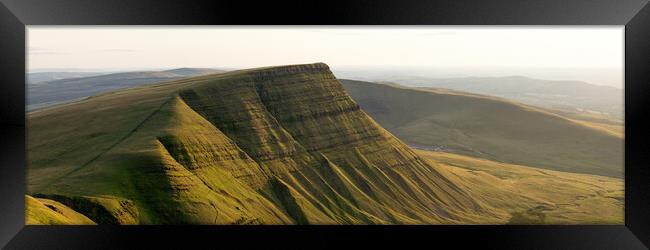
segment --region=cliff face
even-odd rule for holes
[[[295,220],[310,223],[432,223],[449,222],[463,217],[465,213],[480,214],[480,206],[460,188],[452,183],[417,156],[402,143],[375,123],[348,95],[326,65],[320,64],[287,66],[249,71],[226,78],[207,82],[181,91],[180,96],[188,105],[234,142],[248,156],[261,166],[259,176],[264,176],[269,184],[261,191],[279,200],[276,204]],[[287,200],[300,200],[293,209],[287,209]]]
[[[142,223],[261,224],[392,224],[469,223],[491,217],[497,222],[503,220],[504,216],[479,203],[437,169],[425,162],[395,137],[379,126],[351,99],[324,63],[245,70],[186,80],[182,86],[169,92],[169,97],[109,152],[99,158],[89,168],[122,167],[132,181],[131,192],[122,192],[142,210]],[[94,172],[89,170],[83,172],[87,175]]]

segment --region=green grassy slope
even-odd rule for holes
[[[26,195],[25,200],[26,214],[26,219],[25,223],[31,225],[93,225],[97,224],[84,215],[75,211],[72,209],[56,201],[48,199],[36,198]]]
[[[583,174],[576,174],[502,163],[448,153],[416,150],[421,155],[441,172],[449,173],[450,177],[478,198],[493,206],[504,210],[511,214],[509,224],[624,224],[624,183],[622,179]]]
[[[133,225],[139,223],[139,213],[137,208],[132,201],[125,199],[108,195],[90,196],[66,196],[51,194],[40,194],[33,194],[38,199],[55,201],[73,210],[86,216],[95,223],[104,224],[112,224]]]
[[[347,95],[339,82],[324,64],[311,64],[252,69],[197,77],[103,94],[78,102],[28,114],[28,194],[55,195],[66,197],[103,197],[132,202],[137,209],[137,224],[375,224],[504,223],[509,218],[507,214],[478,200],[433,168],[405,145],[378,125]]]
[[[504,162],[569,172],[593,174],[623,178],[623,140],[621,134],[612,129],[574,121],[542,110],[501,99],[459,92],[434,90],[429,91],[357,81],[342,80],[343,85],[355,101],[382,126],[390,131],[402,140],[417,147],[436,148],[451,152]]]

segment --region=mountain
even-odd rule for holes
[[[39,72],[35,73],[27,73],[27,80],[28,84],[36,84],[44,82],[64,79],[73,78],[89,77],[94,76],[101,75],[107,73],[97,72]]]
[[[511,215],[474,197],[370,118],[347,93],[324,63],[251,69],[188,78],[101,94],[70,104],[28,113],[27,160],[28,195],[61,203],[101,224],[461,224],[494,224],[507,222]]]
[[[602,115],[622,120],[624,109],[624,94],[622,89],[609,86],[595,85],[579,81],[561,81],[536,79],[520,76],[510,76],[506,77],[474,77],[452,78],[425,78],[421,77],[401,78],[395,78],[390,80],[411,87],[434,88],[443,88],[501,97],[540,107],[555,109],[575,114]]]
[[[27,87],[27,110],[32,110],[79,99],[104,92],[122,88],[137,86],[142,84],[159,82],[194,76],[219,73],[224,71],[214,69],[192,68],[181,68],[165,71],[147,71],[106,74],[87,77],[71,78],[38,83],[40,84],[29,84]]]
[[[592,174],[619,178],[623,178],[623,149],[624,141],[621,134],[604,127],[569,119],[537,108],[498,98],[443,89],[431,89],[427,90],[366,82],[347,80],[342,80],[343,85],[352,98],[378,123],[406,143],[416,148],[449,152],[503,162],[568,172]]]

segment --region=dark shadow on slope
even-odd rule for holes
[[[280,203],[279,205],[284,208],[289,216],[299,225],[305,225],[309,223],[304,213],[289,189],[286,185],[276,178],[274,178],[269,182],[272,191],[278,199]]]

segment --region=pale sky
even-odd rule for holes
[[[131,69],[193,67],[217,67],[240,68],[301,63],[326,62],[331,68],[354,66],[381,67],[385,66],[431,68],[607,68],[623,69],[624,26],[510,26],[356,26],[349,27],[323,26],[253,27],[229,26],[124,26],[28,26],[28,70],[33,71],[46,68],[107,69]]]

